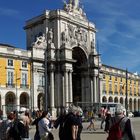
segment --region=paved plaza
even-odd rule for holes
[[[95,124],[97,130],[95,131],[91,130],[91,131],[86,129],[88,124],[90,123],[83,123],[83,128],[84,126],[81,136],[81,140],[106,140],[106,138],[108,134],[104,133],[104,131],[98,128],[100,128],[100,121],[96,121]],[[140,131],[140,118],[138,117],[134,118],[131,118],[134,129],[136,135],[136,139],[139,140],[140,136],[139,129]],[[58,135],[58,129],[56,130],[55,128],[54,130],[52,130],[53,135],[54,133],[54,140],[59,140]],[[30,135],[32,139],[33,140],[33,136],[35,131],[35,127],[32,127],[30,130]]]

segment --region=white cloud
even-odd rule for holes
[[[94,21],[96,26],[98,30],[97,36],[103,60],[102,61],[110,65],[117,66],[121,68],[127,67],[131,69],[132,70],[136,68],[140,71],[140,61],[139,57],[140,49],[140,40],[139,42],[140,34],[140,19],[136,14],[140,15],[139,8],[140,8],[136,2],[138,0],[135,0],[135,4],[133,0],[122,1],[120,0],[115,1],[109,0],[111,1],[101,0],[96,1],[92,0],[83,0],[84,3],[86,3],[85,8],[87,12],[90,16],[89,18],[93,21]]]
[[[4,8],[0,7],[0,15],[13,17],[17,17],[19,15],[19,11],[12,9]]]

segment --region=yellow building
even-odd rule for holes
[[[28,51],[16,48],[12,46],[5,44],[0,44],[0,109],[4,111],[4,115],[6,110],[6,112],[8,112],[12,110],[18,109],[23,106],[29,108],[30,104],[30,99],[29,101],[30,95],[30,77],[31,73],[30,66],[30,59],[31,53]]]
[[[101,71],[102,77],[101,84],[102,82],[101,91],[101,102],[109,102],[120,103],[124,105],[125,106],[126,93],[128,96],[128,109],[131,111],[135,111],[140,110],[140,76],[136,73],[127,72],[127,79],[126,76],[126,70],[121,69],[110,66],[104,65],[102,65]],[[126,85],[127,82],[127,87]]]

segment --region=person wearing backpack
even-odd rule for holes
[[[3,140],[7,140],[8,139],[9,131],[9,130],[12,125],[14,119],[14,115],[12,112],[8,114],[7,119],[8,120],[3,120],[0,127],[0,139]]]
[[[110,126],[108,135],[107,140],[136,140],[136,137],[135,136],[133,127],[131,123],[131,120],[125,116],[124,111],[124,107],[120,105],[119,104],[116,108],[115,117],[112,117],[110,120]]]

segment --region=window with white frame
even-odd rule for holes
[[[44,75],[40,74],[39,77],[39,86],[42,86],[42,88],[45,84],[45,80]]]
[[[27,61],[22,61],[22,68],[27,68]]]
[[[14,76],[13,71],[8,71],[8,85],[12,85],[13,83]]]
[[[27,73],[23,72],[22,73],[22,85],[26,86],[27,84]]]
[[[7,62],[8,66],[13,66],[13,60],[12,59],[8,59],[8,64]]]

